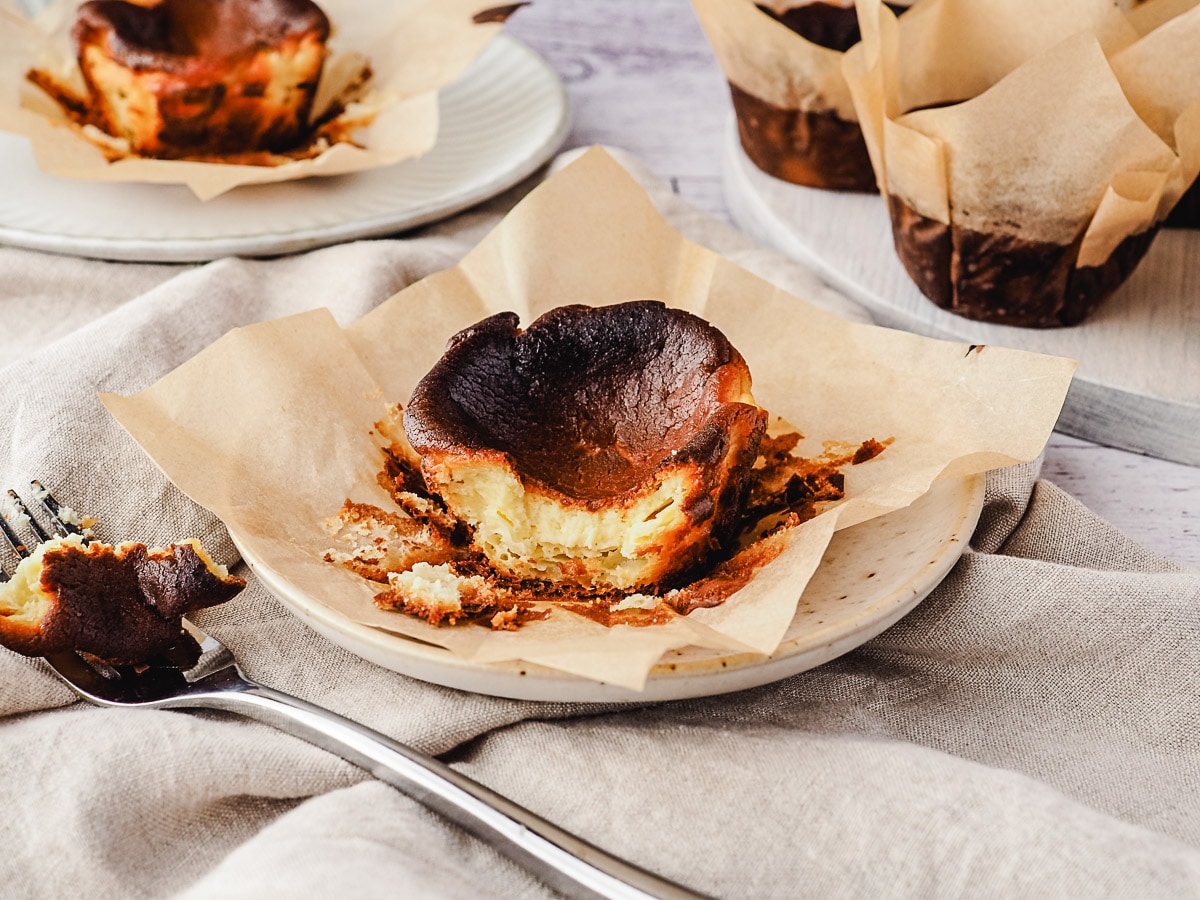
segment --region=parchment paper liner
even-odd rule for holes
[[[1174,17],[1178,16],[1197,5],[1198,0],[1149,0],[1149,2],[1134,2],[1131,8],[1126,9],[1126,16],[1140,36],[1147,34]],[[1127,1],[1120,4],[1125,8],[1131,6]]]
[[[21,134],[30,139],[39,168],[50,174],[77,179],[185,184],[203,201],[243,184],[277,182],[321,175],[336,175],[389,165],[427,153],[435,145],[438,129],[437,91],[457,79],[502,26],[498,22],[473,23],[472,16],[499,5],[493,0],[393,0],[384,4],[367,0],[320,0],[331,22],[330,54],[318,89],[315,112],[325,108],[343,82],[359,70],[356,59],[367,59],[375,73],[368,93],[343,114],[354,118],[367,117],[370,123],[352,134],[355,144],[337,143],[316,157],[275,166],[242,165],[129,157],[109,163],[101,150],[69,126],[59,106],[25,80],[25,73],[33,66],[57,72],[77,72],[68,32],[78,0],[56,0],[33,23],[25,19],[7,0],[0,0],[0,130]]]
[[[855,109],[841,70],[842,53],[812,43],[760,11],[753,0],[692,0],[692,5],[726,78],[746,91],[778,107],[814,111],[831,111],[847,121],[856,121]],[[781,11],[800,4],[789,0],[765,0],[763,5]]]
[[[691,0],[695,11],[730,86],[742,144],[755,165],[778,178],[811,186],[860,191],[875,189],[853,102],[841,70],[842,53],[811,42],[757,9],[754,0]],[[780,12],[803,4],[798,0],[764,0],[763,5]]]
[[[957,477],[1036,457],[1055,422],[1075,364],[1068,360],[989,347],[981,349],[845,322],[777,289],[705,248],[685,241],[661,218],[636,183],[603,150],[593,149],[529,194],[458,266],[417,282],[344,331],[322,310],[233,331],[146,390],[129,398],[103,394],[104,404],[182,490],[218,515],[260,559],[306,593],[351,619],[445,647],[471,661],[522,659],[637,690],[663,651],[690,644],[767,654],[778,645],[833,531],[910,504],[939,477]],[[473,627],[439,627],[371,605],[377,587],[320,560],[331,541],[318,524],[347,498],[394,508],[374,479],[381,461],[370,431],[388,401],[405,400],[454,332],[499,310],[515,309],[524,322],[561,303],[605,304],[650,296],[703,315],[723,330],[751,365],[757,400],[805,432],[804,451],[819,454],[824,440],[896,439],[880,457],[846,472],[846,500],[782,536],[783,552],[727,603],[654,628],[607,628],[562,612],[510,634]]]
[[[1192,160],[1199,135],[1189,126],[1177,153],[1147,126],[1124,93],[1106,58],[1131,46],[1139,37],[1126,18],[1102,0],[1081,0],[1074,20],[1058,16],[1068,4],[1043,5],[1037,0],[990,3],[980,0],[929,0],[899,20],[878,0],[858,0],[863,41],[846,54],[844,66],[882,192],[891,199],[895,224],[899,205],[925,219],[978,235],[1008,237],[1027,244],[1058,247],[1068,269],[1060,296],[1047,299],[1069,308],[1088,285],[1095,303],[1127,275],[1189,180],[1184,161]],[[901,230],[916,236],[916,227],[897,225],[897,246],[910,272],[928,296],[947,295],[949,308],[987,318],[989,303],[1002,306],[1005,284],[1017,293],[1020,278],[1044,288],[1050,272],[999,266],[982,253],[941,265],[943,286],[928,287],[940,277],[918,270],[934,265],[903,245]],[[995,283],[972,285],[979,271],[995,272]],[[965,86],[983,93],[963,98]],[[1146,81],[1161,80],[1156,73],[1144,71]],[[1097,274],[1075,278],[1084,269],[1095,269]],[[922,108],[967,99],[941,108]]]
[[[1155,0],[1130,12],[1130,20],[1143,35],[1138,41],[1110,58],[1113,70],[1130,102],[1153,131],[1180,155],[1185,181],[1189,186],[1166,220],[1168,226],[1200,228],[1200,191],[1195,183],[1200,167],[1200,58],[1195,49],[1200,45],[1200,8],[1195,0]]]

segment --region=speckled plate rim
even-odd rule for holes
[[[718,651],[670,654],[650,672],[643,692],[599,682],[523,662],[474,663],[461,659],[443,648],[416,641],[389,631],[355,623],[313,600],[247,551],[235,533],[230,534],[247,564],[267,589],[308,626],[337,645],[383,667],[428,682],[471,692],[515,699],[560,702],[652,702],[722,694],[759,686],[811,669],[861,645],[893,625],[916,606],[945,578],[968,544],[984,505],[984,474],[961,479],[939,481],[910,507],[863,523],[833,537],[857,530],[883,529],[883,533],[894,533],[901,515],[920,515],[934,503],[947,520],[932,554],[912,554],[913,563],[879,599],[846,621],[806,629],[786,640],[768,657],[750,653],[723,654]]]
[[[447,90],[469,88],[471,78],[486,77],[486,65],[497,55],[522,57],[536,77],[553,86],[554,117],[552,126],[543,131],[529,133],[525,156],[483,173],[469,184],[462,184],[417,204],[392,209],[377,215],[286,231],[256,231],[250,221],[245,233],[230,236],[156,239],[57,234],[0,224],[0,243],[27,249],[107,260],[178,263],[203,262],[230,256],[269,256],[300,252],[337,243],[391,234],[435,222],[496,196],[534,173],[558,151],[570,130],[570,108],[565,88],[554,69],[529,47],[505,33],[497,36],[479,61]],[[0,132],[7,141],[0,145],[0,167],[6,152],[32,153],[24,139]],[[432,149],[429,155],[461,148],[442,143]],[[403,178],[405,161],[385,169]],[[119,203],[121,182],[113,182],[114,202]],[[285,190],[295,182],[281,182],[268,187]],[[353,178],[353,174],[338,177]]]

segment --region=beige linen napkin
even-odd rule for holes
[[[635,708],[523,703],[454,692],[389,673],[334,647],[300,624],[254,581],[242,597],[200,621],[232,645],[252,676],[438,754],[498,790],[608,849],[703,891],[722,896],[1200,896],[1200,577],[1135,546],[1024,466],[990,476],[988,504],[973,546],[944,585],[901,623],[858,650],[812,672],[737,695]],[[0,863],[2,893],[29,896],[185,897],[340,896],[549,897],[534,879],[404,797],[322,751],[253,723],[221,715],[103,710],[80,704],[37,663],[0,650],[0,797],[8,838]],[[97,403],[96,390],[127,393],[149,384],[233,326],[325,305],[346,324],[413,280],[456,262],[521,194],[519,189],[472,213],[401,240],[361,242],[276,261],[228,260],[196,268],[120,266],[0,249],[0,321],[22,323],[18,341],[0,347],[0,486],[40,475],[76,506],[102,515],[102,533],[154,542],[196,534],[234,562],[223,528],[169,485]],[[651,195],[684,235],[825,306],[841,303],[801,268],[757,247],[655,186]],[[100,300],[93,310],[76,301],[95,289]]]

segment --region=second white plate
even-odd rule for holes
[[[981,474],[966,479],[936,482],[929,492],[908,507],[836,533],[817,570],[801,596],[794,618],[777,650],[769,656],[726,652],[690,647],[668,653],[650,672],[644,690],[639,692],[518,661],[478,664],[461,659],[448,650],[355,622],[314,600],[285,576],[266,567],[232,535],[246,562],[269,590],[310,627],[334,643],[378,665],[429,682],[473,692],[511,698],[563,702],[648,702],[721,694],[769,683],[815,667],[851,650],[885,630],[911,611],[942,581],[967,546],[982,509],[985,477]]]
[[[42,174],[24,137],[0,133],[0,242],[38,250],[115,260],[195,263],[232,255],[257,256],[296,252],[334,243],[392,233],[440,219],[498,194],[534,172],[559,148],[570,126],[567,99],[558,75],[532,50],[505,34],[490,43],[462,77],[439,94],[440,124],[437,146],[423,157],[367,172],[239,188],[203,203],[184,186],[77,181]]]

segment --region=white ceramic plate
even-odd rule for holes
[[[1200,359],[1195,352],[1200,338],[1200,231],[1164,228],[1131,278],[1084,322],[1071,328],[1033,329],[976,322],[946,312],[925,298],[911,281],[894,251],[890,218],[880,196],[826,191],[786,183],[757,169],[743,151],[731,117],[723,150],[723,177],[727,207],[741,229],[808,266],[839,292],[863,305],[878,324],[954,341],[1011,347],[1079,360],[1080,364],[1056,429],[1090,440],[1200,467]]]
[[[26,139],[0,132],[0,242],[33,249],[107,259],[170,262],[204,261],[231,255],[254,256],[294,252],[343,241],[391,233],[442,218],[496,195],[534,172],[559,148],[570,126],[567,99],[557,74],[529,48],[505,34],[494,39],[461,78],[440,93],[440,127],[436,147],[425,156],[387,167],[352,174],[238,188],[204,203],[183,186],[79,181],[46,175],[38,169]]]
[[[967,479],[940,482],[909,507],[837,533],[799,603],[795,617],[778,649],[770,656],[690,648],[669,652],[650,673],[643,693],[520,662],[482,664],[463,661],[444,649],[353,622],[308,597],[285,578],[264,566],[233,537],[245,560],[267,588],[308,625],[334,643],[381,666],[425,681],[483,694],[540,701],[619,702],[658,701],[727,693],[772,682],[817,666],[851,650],[890,627],[926,597],[946,575],[966,547],[982,509],[985,477],[978,475]]]

